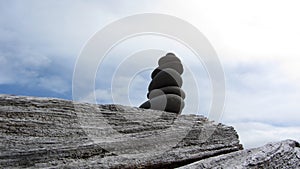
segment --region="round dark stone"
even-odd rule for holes
[[[139,106],[139,108],[150,109],[151,106],[149,100],[143,103],[143,104]]]
[[[182,62],[175,61],[171,61],[173,62],[169,62],[162,65],[157,68],[152,72],[151,76],[152,80],[160,71],[164,69],[169,68],[176,70],[179,74],[182,74],[183,72],[183,67],[181,63]]]
[[[168,53],[167,55],[162,57],[163,58],[160,58],[158,62],[159,66],[160,66],[166,63],[176,61],[181,62],[179,58],[177,57],[172,53]]]
[[[161,71],[154,77],[149,85],[148,90],[149,91],[154,90],[152,89],[157,89],[169,86],[176,86],[181,87],[183,82],[182,83],[182,79],[180,75],[177,71],[176,71],[172,69],[168,68]]]
[[[185,93],[181,88],[174,86],[167,86],[169,87],[158,88],[160,89],[155,89],[149,92],[148,91],[147,98],[150,99],[151,99],[158,96],[166,94],[174,94],[179,96],[183,99],[185,99]]]
[[[181,112],[184,107],[184,102],[182,98],[176,95],[172,94],[168,94],[166,95],[161,95],[153,98],[146,102],[150,102],[145,104],[149,105],[148,104],[150,103],[150,107],[149,109],[165,111],[170,112],[177,113],[177,114],[181,113]],[[144,105],[143,107],[145,107]]]
[[[167,56],[171,56],[169,55],[175,56],[177,56],[173,53],[170,52],[165,55]]]

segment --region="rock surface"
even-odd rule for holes
[[[60,99],[27,97],[16,96],[0,95],[0,168],[21,168],[25,167],[36,168],[149,168],[172,168],[177,167],[210,157],[239,150],[243,148],[239,143],[238,136],[235,130],[231,127],[220,124],[215,124],[202,116],[190,115],[178,115],[173,113],[135,108],[117,105],[102,105],[79,103]]]
[[[286,140],[280,142],[274,143],[270,143],[264,146],[247,150],[244,150],[227,154],[209,158],[181,167],[179,169],[191,169],[214,168],[223,168],[242,169],[247,168],[251,169],[264,168],[268,169],[272,168],[289,169],[300,169],[300,146],[298,142],[291,140]]]
[[[0,168],[173,168],[177,167],[188,168],[299,168],[300,156],[299,143],[291,140],[270,144],[256,149],[242,150],[242,146],[239,142],[237,133],[233,128],[222,124],[216,124],[202,116],[192,115],[179,115],[162,111],[148,110],[118,105],[100,105],[74,102],[60,99],[18,96],[0,95]]]

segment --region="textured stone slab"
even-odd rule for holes
[[[238,169],[253,169],[264,168],[269,169],[273,168],[288,169],[300,169],[300,146],[298,142],[291,140],[286,140],[280,142],[267,144],[267,145],[257,148],[235,152],[210,158],[193,163],[179,168],[182,169],[195,169],[218,168],[223,169],[227,168]]]
[[[81,103],[58,99],[0,95],[0,168],[117,168],[172,168],[188,164],[202,159],[240,150],[242,147],[239,143],[238,136],[235,130],[231,127],[220,124],[215,124],[202,116],[192,115],[177,115],[173,113],[151,110],[147,110],[117,105],[100,105]]]

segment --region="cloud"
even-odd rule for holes
[[[298,141],[300,141],[300,126],[294,126],[290,127],[282,126],[276,126],[265,123],[251,122],[246,122],[242,123],[231,123],[228,125],[232,125],[237,131],[240,137],[240,141],[244,146],[244,148],[252,148],[265,145],[266,143],[279,141],[287,139],[292,139]]]
[[[25,2],[21,1],[0,1],[0,57],[1,73],[0,84],[4,85],[11,84],[33,85],[31,84],[42,79],[42,81],[35,84],[43,84],[44,79],[56,77],[66,82],[55,84],[70,84],[76,59],[81,49],[88,39],[97,31],[109,23],[127,14],[154,8],[155,5],[147,6],[141,6],[140,4],[150,3],[141,1],[122,3],[94,1],[82,1],[78,0],[70,1],[45,1],[41,2],[36,0],[30,0]],[[65,87],[63,85],[52,91],[57,92],[62,90],[57,90]],[[72,86],[68,86],[70,91]]]
[[[6,47],[5,43],[3,46],[2,44],[2,51],[0,51],[0,66],[1,73],[3,73],[1,77],[5,77],[10,80],[2,80],[1,79],[0,84],[11,84],[13,83],[22,84],[30,82],[29,79],[35,78],[38,77],[39,73],[38,72],[45,67],[49,66],[51,62],[51,61],[48,57],[43,55],[43,54],[37,52],[29,49],[28,47],[17,44],[14,45],[18,48],[16,50],[15,48],[9,49],[12,47]]]
[[[42,88],[44,88],[57,93],[65,93],[69,91],[70,85],[69,83],[66,83],[66,81],[60,77],[58,76],[51,76],[49,77],[43,77],[38,80],[38,86]]]
[[[112,98],[111,93],[108,89],[104,90],[106,89],[96,89],[94,92],[90,93],[85,97],[80,100],[77,101],[83,102],[97,104],[95,103],[100,102],[102,104],[107,104],[112,103]]]
[[[267,0],[263,2],[257,0],[245,2],[234,0],[225,1],[219,0],[215,0],[207,2],[195,0],[189,1],[189,3],[185,3],[181,1],[175,0],[170,3],[170,1],[164,1],[161,10],[169,14],[177,16],[189,22],[197,27],[209,40],[213,45],[223,62],[237,63],[244,61],[268,61],[272,62],[275,61],[280,63],[279,67],[281,68],[283,73],[295,83],[300,84],[300,76],[299,72],[300,54],[298,47],[300,36],[300,22],[295,22],[300,14],[300,12],[297,8],[300,4],[300,2],[296,0],[285,2],[278,0]]]
[[[223,122],[238,121],[256,121],[271,124],[277,124],[296,125],[300,116],[297,110],[300,108],[298,101],[300,98],[300,92],[298,89],[297,85],[293,84],[282,72],[278,66],[279,63],[270,64],[270,62],[261,63],[263,62],[248,62],[234,66],[226,67],[225,71],[227,79],[227,90],[226,107],[223,116]]]
[[[0,11],[0,85],[22,85],[26,91],[34,86],[48,90],[57,93],[64,93],[71,90],[71,81],[74,64],[77,56],[82,46],[89,37],[105,23],[98,20],[104,21],[103,10],[99,10],[99,8],[91,3],[87,3],[80,1],[59,2],[45,1],[42,3],[39,1],[5,1],[5,5],[1,0]]]

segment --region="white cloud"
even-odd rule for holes
[[[285,124],[294,125],[298,123],[298,119],[300,119],[300,115],[298,111],[300,108],[298,101],[300,98],[300,92],[297,86],[284,76],[280,69],[275,65],[279,64],[270,64],[268,62],[257,64],[251,64],[251,62],[247,62],[242,65],[226,67],[225,72],[228,71],[226,74],[227,78],[227,90],[226,107],[223,116],[223,121],[225,122],[248,121],[246,120],[255,121],[267,122],[270,124]]]
[[[241,143],[244,145],[244,148],[252,148],[265,145],[266,143],[279,141],[287,139],[292,139],[298,141],[300,141],[300,126],[295,126],[291,127],[285,126],[273,126],[269,124],[265,123],[249,122],[241,122],[239,123],[231,123],[228,125],[232,125],[237,131],[239,135]]]
[[[95,91],[90,93],[85,97],[80,100],[77,101],[91,103],[96,104],[98,102],[102,104],[105,104],[112,103],[111,91],[110,93],[109,89],[96,89]]]
[[[13,82],[14,82],[14,77],[15,75],[11,72],[11,68],[7,67],[8,66],[8,62],[6,58],[2,55],[0,55],[0,71],[1,69],[0,74],[0,84],[9,84]]]
[[[38,85],[39,87],[44,88],[57,93],[65,93],[70,90],[69,89],[70,84],[66,83],[66,81],[60,77],[58,76],[46,76],[48,77],[43,77],[38,79]]]
[[[211,42],[217,51],[222,61],[239,63],[241,61],[259,61],[263,60],[274,61],[281,63],[279,66],[285,74],[292,80],[297,80],[298,86],[300,83],[300,75],[296,72],[299,72],[300,53],[298,49],[298,45],[300,41],[300,23],[296,22],[300,13],[297,7],[300,5],[300,1],[294,0],[289,1],[271,0],[259,1],[257,0],[245,2],[234,0],[224,1],[220,0],[204,1],[193,0],[188,2],[176,1],[163,1],[164,5],[160,10],[165,13],[172,14],[188,21],[198,27],[207,37]]]
[[[40,79],[43,81],[35,84],[42,84],[44,79],[50,79],[54,76],[59,77],[66,82],[59,82],[53,86],[60,84],[69,84],[72,77],[72,72],[76,58],[84,44],[93,34],[104,26],[113,21],[130,13],[141,12],[152,8],[156,5],[140,6],[140,4],[145,4],[150,2],[143,2],[139,1],[122,3],[93,1],[83,1],[77,0],[58,2],[60,1],[42,1],[30,0],[25,2],[21,1],[14,1],[0,2],[0,53],[1,63],[0,61],[1,71],[0,84],[20,84],[31,85]],[[72,87],[69,85],[69,91]],[[59,87],[64,89],[64,86]]]
[[[49,66],[51,62],[49,58],[40,53],[38,53],[35,51],[29,50],[28,47],[24,46],[18,46],[18,44],[16,44],[17,49],[11,49],[13,50],[5,49],[8,51],[2,50],[4,51],[0,51],[0,71],[2,76],[0,83],[1,84],[24,84],[29,83],[33,81],[40,75],[39,71],[44,68]]]

